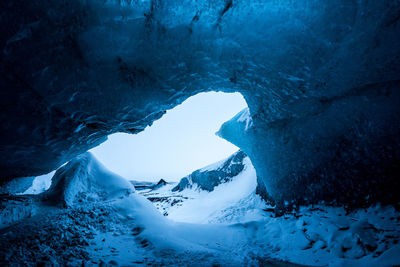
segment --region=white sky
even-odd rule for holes
[[[188,99],[180,105],[170,110],[150,127],[136,135],[121,133],[110,135],[107,141],[90,151],[110,170],[130,180],[149,181],[157,181],[162,178],[168,181],[177,181],[193,171],[227,157],[239,149],[235,146],[215,135],[221,125],[247,106],[246,102],[240,93],[207,92],[196,95]]]

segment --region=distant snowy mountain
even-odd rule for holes
[[[130,183],[134,186],[136,190],[141,190],[148,189],[150,187],[155,185],[155,183],[154,182],[142,181],[130,180]]]
[[[144,181],[140,181],[130,180],[131,184],[135,187],[136,190],[146,190],[144,189],[156,190],[162,187],[167,184],[168,184],[164,179],[160,179],[157,183],[153,182]]]
[[[172,189],[173,192],[177,191],[181,191],[187,188],[191,188],[197,186],[203,190],[212,191],[217,186],[223,183],[231,181],[233,177],[237,176],[244,168],[244,159],[248,156],[242,151],[238,151],[228,158],[218,162],[214,163],[203,168],[195,171],[189,175],[181,179],[178,185]]]
[[[152,190],[156,190],[168,184],[164,179],[160,179],[158,183],[152,186],[151,187]]]
[[[57,171],[52,179],[52,183],[48,191],[44,192],[42,196],[47,200],[67,206],[72,206],[76,203],[87,201],[85,200],[96,201],[105,200],[125,195],[130,192],[134,192],[135,190],[132,184],[125,179],[109,171],[90,153],[87,152],[77,157],[64,166],[57,170]]]

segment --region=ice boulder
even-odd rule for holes
[[[178,185],[171,190],[174,191],[181,191],[187,188],[191,188],[194,186],[198,186],[200,189],[210,191],[214,190],[214,188],[220,184],[225,183],[229,181],[243,171],[245,165],[244,160],[247,156],[243,151],[238,151],[232,155],[228,158],[207,166],[201,169],[195,171],[189,175],[181,179]]]
[[[78,156],[62,167],[56,172],[53,178],[52,184],[48,191],[42,194],[43,198],[54,203],[69,207],[87,201],[101,201],[121,197],[135,191],[133,185],[127,180],[109,171],[90,153],[87,152]]]

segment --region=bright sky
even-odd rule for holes
[[[239,93],[208,92],[199,94],[189,98],[180,105],[168,111],[164,116],[142,132],[136,135],[121,133],[110,135],[107,141],[90,151],[109,169],[130,180],[149,181],[157,181],[162,178],[168,181],[178,181],[183,177],[198,169],[227,157],[239,149],[235,146],[215,135],[221,125],[247,106],[243,96]]]

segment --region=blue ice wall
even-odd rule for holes
[[[253,123],[249,141],[253,148],[248,154],[256,167],[260,186],[280,202],[314,202],[322,200],[353,205],[378,201],[395,203],[399,199],[394,192],[399,189],[399,99],[400,5],[398,1],[303,0],[299,1],[284,0],[162,1],[115,1],[85,0],[36,2],[24,0],[0,3],[1,53],[0,74],[1,96],[0,176],[4,180],[19,176],[37,175],[47,173],[73,157],[104,141],[106,135],[119,131],[138,133],[166,111],[197,92],[213,90],[241,92],[248,103]]]

